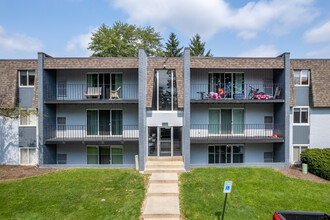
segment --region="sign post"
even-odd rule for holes
[[[227,198],[228,193],[232,192],[231,191],[232,185],[232,181],[225,181],[224,186],[223,194],[224,192],[225,194],[225,199],[222,215],[222,220],[224,219],[225,210]]]

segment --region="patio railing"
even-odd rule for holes
[[[283,137],[283,131],[280,125],[276,125],[269,123],[271,124],[191,124],[190,135],[191,138],[224,139],[231,139],[236,138],[240,139],[244,138],[259,139],[272,139],[279,138]]]
[[[244,84],[235,85],[227,84],[218,84],[214,85],[204,84],[191,84],[190,88],[191,92],[191,99],[196,100],[200,100],[215,99],[220,100],[225,99],[246,99],[244,100],[251,99],[284,99],[282,88],[283,90],[282,84],[269,83],[253,84],[244,83]]]
[[[97,86],[90,86],[86,84],[75,84],[59,83],[55,85],[46,85],[45,90],[45,100],[93,100],[97,99],[106,100],[118,99],[131,100],[138,100],[138,85],[134,83],[123,83],[120,87],[113,89],[111,84],[104,84]]]
[[[138,139],[139,135],[138,125],[119,125],[117,124],[112,126],[110,125],[103,126],[101,125],[96,126],[76,125],[50,125],[46,127],[45,132],[45,139],[55,141],[72,141],[77,140],[81,141],[92,140],[121,140]]]

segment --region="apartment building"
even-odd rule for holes
[[[330,122],[330,96],[325,89],[328,84],[330,60],[300,60],[290,59],[290,53],[285,53],[277,57],[265,58],[190,57],[190,50],[186,47],[182,58],[147,57],[144,49],[140,47],[138,58],[56,58],[43,53],[38,53],[38,60],[0,60],[0,83],[1,107],[18,106],[38,114],[32,114],[28,117],[22,117],[18,120],[1,117],[0,132],[0,164],[37,164],[41,166],[80,167],[107,167],[130,168],[135,167],[135,155],[138,155],[140,170],[144,170],[147,159],[153,157],[179,157],[183,159],[186,170],[196,167],[221,166],[260,166],[283,167],[299,161],[300,152],[309,147],[327,147],[330,138],[326,131],[327,121]]]

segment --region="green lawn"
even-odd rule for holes
[[[134,170],[114,169],[68,169],[35,177],[11,181],[0,181],[0,219],[102,219],[138,219],[145,191],[144,187],[145,183],[144,177]]]
[[[225,219],[241,220],[245,219],[249,220],[254,219],[271,219],[275,210],[290,210],[317,211],[330,213],[330,184],[324,183],[318,183],[287,177],[281,173],[269,168],[203,168],[199,169],[194,169],[188,173],[183,173],[180,177],[181,185],[180,204],[182,212],[187,219],[217,219],[215,213],[222,210],[225,197],[223,193],[223,189],[224,181],[233,181],[232,192],[228,195],[225,215]]]

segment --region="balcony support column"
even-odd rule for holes
[[[190,49],[185,47],[183,57],[183,87],[184,85],[183,92],[184,107],[183,128],[183,133],[182,138],[183,136],[182,144],[183,142],[182,148],[184,163],[185,170],[188,171],[190,170],[190,92],[191,94],[190,87]]]
[[[147,157],[146,151],[147,145],[147,135],[146,114],[146,96],[147,74],[147,56],[145,51],[144,48],[139,48],[138,75],[138,101],[139,99],[138,106],[138,112],[139,119],[138,117],[139,126],[138,124],[139,130],[139,169],[140,171],[144,171]]]

